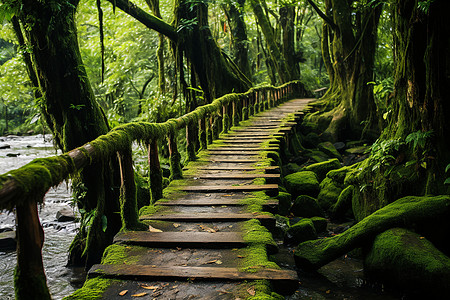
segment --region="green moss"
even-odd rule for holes
[[[438,298],[450,292],[450,258],[438,250],[432,243],[422,236],[408,230],[401,228],[392,228],[380,234],[376,237],[370,250],[364,259],[365,274],[373,279],[380,281],[390,286],[408,291],[416,296],[418,291],[428,298]]]
[[[338,198],[341,193],[343,189],[341,185],[329,178],[325,178],[320,184],[320,192],[318,196],[317,195],[318,202],[321,208],[325,211],[326,211],[333,205],[337,202]]]
[[[228,132],[230,128],[230,120],[228,115],[226,113],[223,117],[222,122],[223,123],[222,128],[222,134],[224,134],[228,133]]]
[[[284,216],[288,215],[290,209],[292,204],[292,198],[291,194],[284,192],[279,192],[277,196],[275,198],[279,200],[278,211],[279,214]]]
[[[240,284],[239,290],[236,294],[236,298],[242,299],[253,300],[281,300],[286,298],[276,293],[272,292],[270,282],[266,280],[255,280],[253,281]],[[249,296],[249,290],[255,291],[255,296]]]
[[[101,262],[103,264],[136,264],[139,260],[139,256],[130,255],[130,252],[147,248],[143,247],[133,246],[128,246],[120,244],[112,244],[105,249]]]
[[[28,273],[22,271],[16,266],[14,273],[14,281],[15,299],[21,300],[24,299],[51,299],[51,298],[47,285],[46,278],[43,270],[40,272],[31,273],[32,268],[27,268]]]
[[[179,152],[177,150],[176,152],[171,154],[170,157],[170,176],[169,178],[171,181],[175,179],[179,179],[182,178],[181,158],[181,156]]]
[[[311,217],[310,219],[313,223],[317,233],[320,233],[326,231],[328,223],[327,219],[320,217]]]
[[[354,189],[355,188],[351,185],[342,190],[342,191],[338,198],[337,202],[331,207],[331,214],[334,219],[343,219],[348,211],[351,211],[352,207],[352,197]]]
[[[76,291],[71,295],[62,299],[67,300],[89,300],[102,299],[103,294],[110,285],[115,282],[119,282],[116,280],[108,279],[100,277],[95,277],[97,278],[88,279],[84,284],[82,288]]]
[[[139,211],[139,216],[147,216],[155,214],[161,210],[161,207],[159,206],[151,205],[150,205],[142,207]]]
[[[298,267],[306,269],[317,269],[351,250],[362,246],[379,234],[390,228],[397,227],[417,228],[419,229],[426,226],[430,222],[446,222],[450,216],[450,196],[421,197],[413,196],[408,196],[400,199],[380,209],[341,234],[329,238],[301,243],[297,248],[295,254],[296,263]]]
[[[276,263],[269,261],[265,245],[261,244],[254,244],[239,250],[239,255],[243,257],[243,258],[239,260],[239,271],[244,272],[254,273],[263,268],[272,269],[281,269]]]
[[[324,142],[317,145],[318,149],[327,155],[331,157],[336,158],[340,160],[342,160],[340,153],[339,153],[331,142]]]
[[[271,233],[263,226],[261,224],[258,219],[252,219],[244,222],[242,226],[243,238],[246,242],[250,244],[254,244],[271,245],[277,247],[277,245],[273,238]]]
[[[303,169],[306,171],[313,171],[317,176],[319,181],[322,181],[326,176],[328,172],[332,170],[341,168],[341,164],[337,158],[335,158],[330,160],[313,164],[308,166]]]
[[[248,120],[249,116],[248,108],[247,107],[243,107],[242,110],[242,121]]]
[[[317,238],[317,233],[313,222],[308,218],[304,218],[299,221],[289,228],[286,232],[284,239],[286,243],[295,245],[308,240],[312,240]]]
[[[300,195],[308,195],[314,197],[316,197],[319,192],[319,183],[317,177],[315,173],[311,171],[303,171],[287,175],[284,179],[284,185],[289,193],[291,193],[294,198]]]
[[[308,218],[316,216],[324,216],[324,212],[315,198],[305,195],[300,195],[300,196],[296,198],[290,210],[295,216]]]

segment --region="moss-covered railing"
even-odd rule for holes
[[[80,147],[58,156],[36,159],[22,167],[0,175],[0,210],[16,211],[17,263],[14,280],[16,292],[16,299],[23,299],[31,295],[38,299],[50,299],[42,259],[42,249],[44,238],[44,232],[39,220],[37,204],[42,203],[45,195],[49,189],[76,174],[86,166],[117,155],[119,159],[121,176],[121,190],[120,201],[123,230],[133,229],[139,224],[131,150],[131,144],[135,141],[148,145],[149,178],[152,202],[162,198],[162,175],[158,155],[158,140],[167,139],[170,157],[170,179],[182,178],[182,170],[176,138],[178,130],[186,129],[186,154],[188,160],[195,160],[195,147],[189,132],[198,127],[198,136],[201,149],[206,149],[213,139],[217,139],[220,132],[227,133],[231,126],[238,126],[240,120],[245,120],[258,112],[275,106],[289,98],[306,95],[301,82],[294,81],[278,87],[268,86],[253,88],[244,93],[227,94],[178,118],[161,123],[135,122],[116,127],[106,134]],[[20,288],[26,287],[27,291],[23,293]]]

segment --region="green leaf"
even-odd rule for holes
[[[102,215],[102,228],[103,232],[106,232],[107,226],[107,217],[104,215]]]
[[[450,164],[448,164],[445,169],[445,172],[448,172],[450,169]]]
[[[425,170],[427,167],[427,163],[426,162],[422,162],[421,164],[421,168],[422,166]]]
[[[417,163],[417,160],[413,160],[406,162],[405,167],[408,167]]]
[[[445,186],[446,185],[450,184],[450,178],[447,178],[444,182]]]

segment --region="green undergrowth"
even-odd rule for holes
[[[100,277],[95,277],[97,278],[92,278],[87,280],[84,284],[82,288],[76,291],[71,295],[62,299],[67,300],[90,300],[101,299],[104,293],[109,286],[116,282],[120,280],[108,279]]]

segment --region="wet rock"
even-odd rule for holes
[[[9,157],[16,157],[20,155],[20,153],[7,153],[6,156]]]
[[[10,145],[6,144],[0,144],[0,149],[7,149],[11,148]]]
[[[323,211],[320,207],[316,199],[306,195],[299,195],[301,196],[297,197],[293,204],[291,208],[291,212],[296,216],[300,217],[304,217],[308,218],[316,216],[324,216],[324,212]]]
[[[317,133],[311,132],[305,136],[303,141],[302,141],[305,147],[310,148],[316,148],[317,146],[320,142],[320,138]]]
[[[314,197],[318,196],[319,190],[319,183],[317,177],[315,173],[311,171],[301,171],[288,175],[284,178],[285,186],[287,190],[293,197],[297,197],[301,195],[306,195]]]
[[[450,291],[450,258],[437,249],[432,243],[422,236],[403,228],[392,228],[378,235],[375,239],[371,248],[364,261],[365,271],[365,275],[371,278],[397,288],[400,288],[415,296],[419,293],[427,298],[440,298],[444,295],[449,295]]]
[[[4,232],[1,232],[0,235],[0,250],[2,251],[11,250],[15,250],[16,248],[16,233],[13,231],[8,231]]]
[[[357,146],[359,147],[350,148],[345,150],[345,153],[348,154],[357,154],[361,155],[367,153],[369,151],[370,147],[366,146]]]
[[[308,240],[312,240],[317,238],[317,233],[313,223],[310,219],[304,218],[292,226],[287,230],[283,241],[287,244],[297,244]]]
[[[338,198],[337,202],[335,204],[331,206],[331,215],[333,219],[343,220],[348,215],[347,211],[348,212],[352,210],[352,196],[354,188],[351,184],[343,190],[342,191]]]
[[[341,168],[341,164],[337,158],[335,158],[330,160],[310,165],[304,168],[304,171],[313,171],[317,176],[319,181],[321,181],[325,178],[327,173],[332,170]]]
[[[72,209],[68,207],[64,207],[58,211],[56,215],[56,218],[58,222],[62,222],[75,221],[76,218]]]
[[[312,221],[317,233],[325,232],[327,229],[328,223],[327,219],[326,219],[322,217],[312,217],[311,220]]]
[[[345,149],[346,145],[344,142],[337,142],[332,145],[336,148],[334,149],[338,150],[341,153]]]

